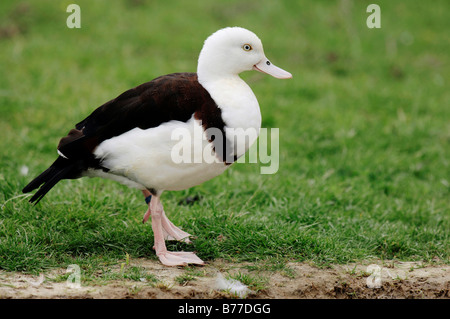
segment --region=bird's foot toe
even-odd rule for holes
[[[191,252],[171,252],[168,251],[157,254],[162,264],[166,265],[167,266],[184,266],[190,264],[205,265],[205,262],[198,257],[195,253]]]

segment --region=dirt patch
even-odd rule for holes
[[[126,264],[118,265],[112,268],[108,276],[102,275],[84,276],[81,271],[81,282],[77,288],[74,278],[69,279],[65,269],[56,270],[37,276],[0,271],[0,298],[94,298],[98,299],[123,298],[231,298],[236,297],[229,292],[216,290],[218,273],[245,281],[252,291],[247,295],[247,299],[258,298],[267,299],[318,298],[450,298],[450,265],[425,265],[414,262],[376,262],[358,264],[338,265],[324,269],[305,263],[289,263],[277,271],[260,270],[264,267],[255,268],[255,264],[234,264],[221,261],[216,261],[204,267],[164,267],[159,262],[143,259],[136,259]],[[131,270],[135,272],[135,276],[131,276]]]

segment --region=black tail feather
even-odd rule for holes
[[[24,187],[22,191],[24,193],[28,193],[41,186],[46,180],[49,174],[50,176],[51,174],[54,169],[52,166],[50,167],[38,176],[32,180],[29,184]]]
[[[27,193],[39,188],[39,190],[34,194],[30,200],[31,203],[37,204],[50,190],[54,186],[61,180],[68,177],[72,172],[77,163],[65,159],[60,156],[50,167],[34,179],[26,186],[22,190],[23,193]]]

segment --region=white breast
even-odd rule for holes
[[[238,157],[242,156],[255,141],[259,135],[261,124],[261,115],[259,105],[255,95],[249,86],[238,76],[211,81],[199,81],[205,87],[221,110],[223,119],[226,125],[225,129],[228,141],[233,145]]]
[[[137,188],[153,188],[157,190],[180,190],[189,188],[202,183],[222,173],[228,166],[216,159],[212,150],[212,144],[208,142],[198,121],[192,117],[188,122],[171,121],[157,127],[143,130],[136,128],[119,136],[106,140],[99,145],[94,152],[95,157],[102,159],[102,166],[110,169],[108,173],[97,170],[88,171],[88,176],[99,176],[109,178]],[[190,152],[190,160],[184,160],[180,161],[180,157],[174,156],[174,148],[176,156],[179,149]],[[200,143],[197,142],[200,135]],[[182,137],[179,133],[184,133]]]

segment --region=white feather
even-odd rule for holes
[[[25,176],[28,175],[29,171],[29,170],[28,166],[24,165],[23,164],[20,168],[20,171],[21,175]]]
[[[251,291],[246,285],[237,280],[233,279],[228,279],[224,278],[222,274],[218,272],[216,280],[216,289],[222,291],[226,291],[231,293],[241,298],[245,298]]]
[[[69,159],[59,150],[57,150],[58,155],[59,155],[64,158],[67,159]]]

